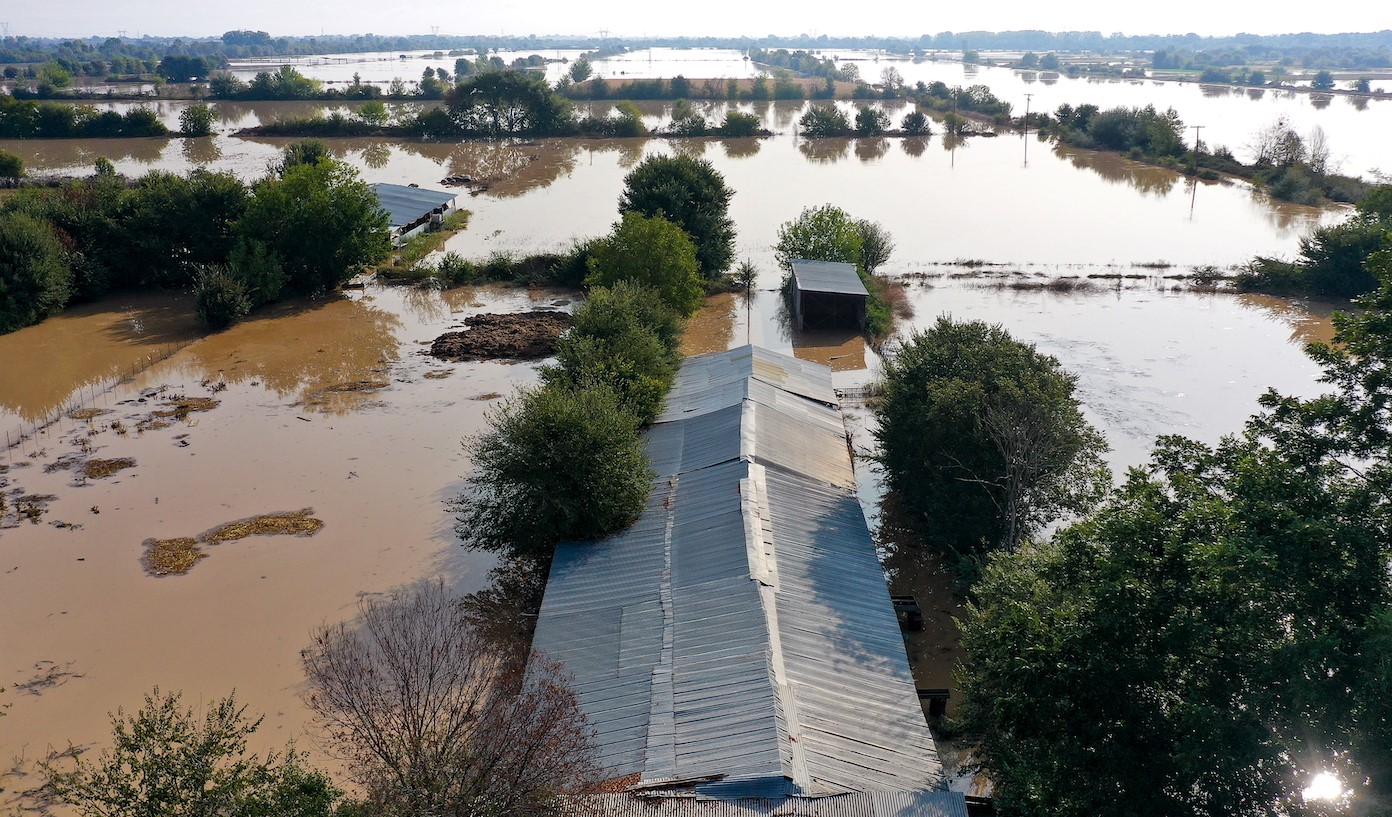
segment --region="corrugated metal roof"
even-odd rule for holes
[[[817,292],[860,296],[867,297],[868,293],[853,264],[837,262],[806,260],[793,260],[792,271],[799,290],[806,292]]]
[[[599,542],[563,543],[556,551],[535,638],[535,648],[568,666],[583,710],[596,730],[602,763],[612,777],[639,773],[643,782],[721,775],[694,790],[720,796],[806,796],[858,791],[919,791],[944,787],[940,764],[917,698],[897,622],[859,501],[828,369],[763,350],[746,347],[685,362],[663,418],[647,432],[648,452],[657,475],[643,515],[631,529]]]
[[[814,799],[760,798],[713,800],[684,797],[658,798],[640,797],[629,794],[611,794],[564,798],[566,813],[581,817],[967,817],[964,797],[959,792],[890,792],[856,793]]]
[[[448,192],[386,183],[375,183],[370,186],[378,198],[383,209],[388,213],[391,226],[397,228],[412,224],[443,205],[453,202],[458,194]]]

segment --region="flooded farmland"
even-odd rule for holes
[[[535,365],[494,362],[444,364],[421,355],[428,342],[474,313],[569,308],[573,293],[484,288],[437,291],[371,286],[340,297],[278,305],[227,331],[202,338],[185,295],[118,296],[0,338],[0,429],[20,432],[65,407],[75,408],[0,458],[0,491],[34,511],[0,530],[0,683],[13,706],[0,731],[0,757],[42,757],[52,748],[103,739],[106,714],[159,684],[203,703],[235,689],[250,709],[268,715],[257,750],[305,736],[298,654],[313,626],[349,615],[357,597],[440,574],[462,593],[482,587],[494,559],[459,548],[449,507],[470,467],[459,440],[484,428],[490,405],[536,378]],[[1300,346],[1328,334],[1327,305],[1192,291],[1173,277],[1201,265],[1230,266],[1257,254],[1290,255],[1303,233],[1344,213],[1278,204],[1240,184],[1205,184],[1115,157],[1010,138],[799,141],[791,132],[802,103],[749,105],[778,135],[768,140],[554,140],[505,144],[336,139],[328,144],[368,180],[433,185],[448,174],[488,180],[485,192],[460,198],[473,220],[446,247],[468,256],[550,249],[609,230],[625,173],[646,155],[679,151],[709,159],[736,192],[730,210],[739,232],[738,254],[760,268],[756,293],[713,297],[690,325],[683,350],[692,355],[752,342],[830,365],[839,387],[864,386],[880,367],[878,354],[852,334],[792,334],[783,315],[772,251],[778,226],[807,206],[829,202],[885,225],[898,245],[887,272],[905,285],[914,314],[900,328],[922,327],[941,314],[999,322],[1075,371],[1088,417],[1108,435],[1115,470],[1142,463],[1157,434],[1181,433],[1209,442],[1237,429],[1265,387],[1310,395],[1316,373]],[[81,173],[104,154],[124,173],[206,167],[256,178],[289,139],[244,139],[225,134],[202,140],[2,142],[37,172]],[[324,526],[312,536],[255,536],[208,545],[186,575],[153,576],[142,561],[149,540],[192,539],[242,519],[305,509]],[[322,106],[269,104],[219,107],[225,131]],[[950,686],[952,652],[914,655],[923,686]],[[870,447],[867,410],[852,403],[846,413],[857,449]],[[880,493],[875,473],[861,460],[861,499],[873,513]],[[947,627],[953,603],[941,592],[932,598],[934,626]],[[93,460],[131,464],[100,477],[82,470]],[[671,106],[645,103],[649,125],[663,121]],[[161,116],[177,118],[180,104],[162,103]],[[697,107],[712,117],[726,110],[722,103]]]

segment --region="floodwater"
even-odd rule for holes
[[[1012,104],[1015,115],[1027,110],[1053,112],[1060,105],[1094,104],[1101,108],[1154,104],[1160,111],[1173,107],[1187,126],[1203,126],[1200,137],[1209,146],[1227,145],[1242,160],[1251,161],[1255,154],[1248,148],[1257,132],[1281,118],[1303,136],[1319,125],[1329,138],[1332,159],[1340,172],[1363,176],[1375,169],[1391,170],[1392,160],[1385,135],[1392,131],[1392,100],[1352,96],[1117,77],[1068,77],[1062,74],[966,64],[957,61],[893,59],[868,52],[826,50],[823,55],[853,62],[866,81],[879,82],[882,70],[893,65],[909,83],[941,81],[950,86],[987,85],[997,97]],[[1194,130],[1186,131],[1187,143],[1192,144]]]
[[[469,464],[460,439],[484,429],[486,413],[501,395],[536,380],[534,366],[493,362],[446,364],[421,354],[429,341],[475,312],[559,307],[560,296],[544,291],[480,288],[444,292],[376,287],[325,301],[284,304],[222,333],[203,338],[84,404],[103,413],[86,421],[66,419],[0,456],[0,484],[13,510],[17,496],[51,496],[37,524],[8,516],[0,532],[0,683],[12,707],[0,733],[0,757],[42,758],[50,749],[102,740],[108,711],[137,705],[152,686],[185,691],[187,703],[199,704],[236,690],[243,703],[268,716],[255,748],[262,750],[303,736],[298,654],[316,625],[350,616],[357,598],[431,575],[442,575],[462,593],[481,588],[494,558],[458,547],[447,505],[460,492]],[[255,515],[308,507],[326,526],[314,537],[253,537],[216,546],[187,574],[155,578],[141,569],[144,539],[194,536],[215,526]],[[53,321],[0,338],[6,375],[46,373],[46,358],[12,356],[72,330]],[[163,426],[144,423],[171,398],[215,399],[217,406]],[[80,478],[75,465],[86,458],[133,458],[135,466],[101,480]],[[108,300],[110,326],[127,321],[135,306]],[[96,362],[72,368],[68,387],[85,383]],[[93,316],[84,325],[94,343],[111,329]],[[173,314],[188,305],[171,297],[162,306]],[[131,335],[124,342],[139,353],[142,340]],[[5,383],[7,401],[24,392]],[[102,353],[119,367],[126,361],[108,350]],[[152,295],[141,309],[161,309]]]
[[[950,86],[988,85],[996,96],[1013,104],[1015,113],[1055,110],[1060,104],[1093,104],[1102,108],[1154,104],[1160,111],[1173,106],[1187,125],[1203,125],[1202,138],[1207,145],[1226,145],[1245,161],[1253,157],[1248,147],[1256,133],[1281,118],[1303,135],[1320,126],[1330,138],[1331,155],[1341,172],[1364,176],[1376,168],[1392,172],[1384,135],[1392,131],[1392,100],[1134,78],[1068,77],[1060,73],[965,64],[952,59],[918,61],[867,51],[824,49],[818,54],[856,66],[864,80],[878,83],[882,70],[893,65],[909,83],[942,81]],[[403,56],[396,53],[347,54],[277,59],[234,64],[232,72],[246,79],[282,64],[292,64],[307,76],[333,83],[349,83],[357,72],[364,81],[385,85],[396,77],[410,83],[419,79],[424,68],[454,70],[455,56],[433,57],[436,52],[412,51]],[[753,77],[760,69],[739,50],[653,48],[594,61],[595,75],[611,79],[685,76],[689,79]],[[549,82],[559,81],[582,51],[570,50],[498,52],[506,62],[535,53],[553,61],[545,68]]]
[[[447,503],[458,494],[470,464],[458,440],[483,428],[496,396],[535,381],[535,366],[499,363],[441,364],[420,355],[423,345],[470,313],[563,305],[564,294],[481,288],[443,292],[373,287],[337,298],[280,305],[223,333],[195,340],[187,296],[120,296],[0,338],[0,429],[24,427],[75,401],[110,414],[58,421],[0,458],[5,495],[52,495],[37,525],[22,521],[0,531],[0,682],[13,706],[0,731],[0,758],[102,740],[108,711],[135,704],[155,683],[203,703],[235,689],[251,710],[268,714],[257,749],[304,737],[298,653],[315,625],[349,616],[357,597],[440,573],[462,592],[480,587],[493,558],[458,548]],[[1001,322],[1075,371],[1088,416],[1108,435],[1116,470],[1143,462],[1155,434],[1183,433],[1211,443],[1238,428],[1265,386],[1303,395],[1316,391],[1315,369],[1300,352],[1304,341],[1328,336],[1327,309],[1294,301],[1182,291],[1137,263],[1168,263],[1161,276],[1200,264],[1230,265],[1256,254],[1290,254],[1302,232],[1343,213],[1274,204],[1242,185],[1201,184],[1114,156],[1060,149],[1016,138],[800,141],[790,133],[801,104],[751,105],[779,135],[767,140],[560,140],[502,144],[336,139],[329,146],[371,180],[433,185],[444,174],[470,175],[493,182],[487,192],[460,200],[474,218],[446,247],[472,257],[555,248],[610,229],[625,174],[646,155],[679,151],[709,159],[731,185],[739,254],[761,271],[753,293],[716,296],[692,322],[683,350],[696,353],[752,342],[831,365],[838,388],[864,386],[879,369],[879,356],[854,334],[790,332],[772,254],[778,226],[808,205],[830,202],[883,224],[899,244],[887,271],[904,282],[914,315],[903,328],[923,327],[942,314]],[[36,169],[73,172],[108,150],[123,173],[208,166],[255,179],[289,139],[240,139],[222,135],[210,139],[3,143]],[[154,578],[140,568],[144,539],[189,536],[251,515],[310,507],[326,526],[313,538],[257,537],[213,547],[188,575]],[[940,573],[898,573],[928,599],[943,642],[955,607]],[[953,653],[938,645],[914,651],[921,686],[949,686]],[[218,406],[161,428],[141,423],[175,396],[216,399]],[[73,468],[88,457],[135,459],[135,466],[103,479],[83,480]],[[868,451],[870,418],[862,405],[846,411],[854,447]],[[858,465],[862,502],[877,513],[879,480],[863,458]],[[1038,287],[1070,275],[1083,284],[1067,293]],[[227,110],[238,123],[268,115],[258,106]],[[671,108],[654,102],[643,109],[654,124]],[[1087,275],[1138,275],[1132,280],[1087,279]]]
[[[326,140],[334,154],[357,166],[366,180],[434,186],[446,175],[465,175],[493,182],[486,194],[461,200],[476,215],[471,230],[455,238],[450,247],[468,253],[546,249],[607,231],[617,216],[616,203],[626,173],[646,155],[677,152],[709,159],[736,192],[730,207],[740,229],[739,254],[767,267],[778,226],[811,205],[833,202],[859,217],[881,221],[899,242],[891,270],[908,271],[969,259],[1021,266],[1121,266],[1163,262],[1179,266],[1239,264],[1256,254],[1291,255],[1301,236],[1317,225],[1343,219],[1348,208],[1319,209],[1275,202],[1242,183],[1194,183],[1178,174],[1109,154],[1059,147],[1016,136],[954,140],[938,136],[914,139],[800,139],[791,131],[804,103],[764,103],[739,107],[757,113],[777,135],[761,140],[570,139],[504,143],[461,143],[351,138]],[[157,169],[182,172],[198,166],[257,179],[291,139],[220,136],[200,139],[0,141],[0,148],[18,153],[32,172],[85,173],[99,155],[107,155],[121,172],[134,175]],[[274,116],[273,111],[299,114],[319,107],[300,103],[265,103],[253,109],[235,108],[237,118]],[[650,124],[657,125],[670,115],[670,104],[648,103],[642,106]],[[723,117],[726,102],[698,105],[711,118]],[[605,116],[611,103],[594,103],[588,109]],[[897,119],[908,107],[900,105],[888,108]]]

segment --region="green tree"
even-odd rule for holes
[[[734,255],[735,228],[728,214],[729,202],[734,192],[725,184],[724,177],[706,160],[680,155],[648,157],[625,177],[625,187],[619,199],[619,213],[635,212],[650,217],[661,217],[681,227],[695,243],[700,274],[713,279],[729,267]]]
[[[582,55],[570,67],[568,73],[571,80],[576,83],[581,83],[591,78],[593,74],[593,68],[592,64],[588,58]]]
[[[1019,66],[1022,68],[1036,68],[1039,64],[1039,56],[1033,52],[1025,52],[1019,61]]]
[[[965,558],[998,550],[1010,551],[1062,515],[1085,511],[1100,498],[1111,479],[1099,456],[1107,449],[1101,436],[1086,422],[1075,394],[1076,378],[1063,370],[1056,359],[1012,338],[1002,327],[978,321],[956,322],[944,315],[926,332],[913,334],[884,368],[876,434],[887,487],[896,493],[927,543],[946,553]]]
[[[682,317],[688,316],[697,310],[704,299],[695,245],[680,227],[661,217],[647,217],[637,212],[627,212],[616,226],[610,236],[592,250],[588,263],[587,285],[611,287],[620,282],[627,281],[652,288],[666,304]]]
[[[293,167],[301,165],[313,165],[323,160],[332,160],[332,155],[326,143],[317,139],[301,139],[286,146],[282,151],[281,160],[270,165],[269,170],[280,176],[284,176],[287,170]]]
[[[462,133],[493,137],[523,135],[557,135],[570,132],[573,127],[571,106],[568,100],[555,93],[540,73],[515,71],[490,71],[465,78],[445,95],[447,111]]]
[[[855,120],[855,134],[860,137],[875,136],[883,134],[890,124],[889,116],[881,110],[867,106],[861,106],[857,112]]]
[[[1350,82],[1350,89],[1359,93],[1369,93],[1371,89],[1369,78],[1359,78]]]
[[[290,746],[283,753],[269,752],[265,760],[246,754],[248,738],[260,728],[262,718],[251,719],[231,695],[211,704],[200,721],[192,709],[183,708],[180,694],[162,694],[156,688],[139,711],[130,716],[120,709],[111,717],[113,746],[91,763],[78,756],[73,770],[63,770],[51,763],[39,764],[54,794],[86,817],[273,817],[329,817],[340,794],[325,775],[304,765],[302,756]]]
[[[683,321],[665,305],[658,292],[627,282],[620,282],[612,288],[598,287],[591,290],[586,301],[575,311],[572,327],[558,342],[555,365],[542,368],[543,379],[546,383],[578,388],[599,384],[612,389],[623,407],[646,425],[658,415],[675,376],[680,359],[678,351]]]
[[[738,111],[728,111],[718,131],[720,136],[728,138],[746,138],[758,135],[761,121],[757,115]]]
[[[931,134],[931,130],[928,117],[921,111],[915,110],[905,115],[901,123],[901,127],[907,135],[914,136],[922,136]]]
[[[72,293],[72,272],[62,245],[47,224],[25,213],[0,211],[0,333],[7,333],[38,322],[59,311],[66,305]]]
[[[0,150],[0,178],[22,178],[25,174],[23,162],[19,156],[4,150]]]
[[[492,430],[466,443],[475,468],[468,481],[468,492],[460,499],[457,532],[471,548],[549,559],[555,545],[561,541],[595,539],[622,529],[638,518],[646,499],[652,474],[638,433],[639,419],[623,409],[612,390],[600,385],[579,389],[554,386],[532,388],[511,399],[490,416]]]
[[[812,138],[831,137],[844,137],[851,133],[850,121],[844,112],[834,105],[819,106],[813,105],[799,118],[798,127],[801,135]]]
[[[188,137],[199,137],[211,135],[216,118],[215,112],[208,106],[204,104],[196,104],[188,107],[181,111],[179,118],[181,135]]]
[[[786,271],[790,271],[794,260],[821,260],[860,264],[863,239],[858,223],[841,208],[828,204],[822,206],[805,208],[796,219],[780,226],[775,251],[776,262]]]
[[[1179,437],[1161,438],[1148,468],[1138,470],[1096,515],[1061,532],[1053,542],[992,559],[963,623],[965,728],[982,736],[979,758],[992,772],[1002,811],[1065,815],[1199,815],[1328,813],[1335,806],[1302,803],[1301,790],[1320,772],[1334,772],[1350,794],[1340,813],[1382,814],[1392,792],[1392,660],[1392,581],[1387,570],[1392,536],[1389,406],[1392,400],[1392,255],[1369,262],[1383,283],[1378,292],[1359,301],[1363,314],[1336,316],[1336,343],[1309,347],[1331,392],[1308,401],[1269,392],[1245,428],[1213,448]]]
[[[202,269],[194,274],[195,313],[204,327],[213,330],[220,330],[230,326],[251,312],[253,304],[249,289],[244,281],[224,266],[215,266]]]
[[[1328,70],[1321,70],[1314,75],[1311,82],[1311,88],[1315,90],[1325,91],[1333,89],[1335,84],[1333,76]]]
[[[381,127],[389,121],[389,114],[384,102],[372,100],[362,104],[357,113],[360,120],[369,125],[376,127]]]
[[[279,259],[286,273],[288,289],[306,293],[332,289],[359,272],[386,259],[391,247],[388,218],[372,190],[360,180],[354,169],[328,158],[313,163],[290,166],[281,177],[267,177],[256,184],[246,211],[236,225],[236,236],[261,243]]]

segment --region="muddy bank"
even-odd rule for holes
[[[467,330],[447,333],[436,338],[431,345],[429,353],[432,357],[455,362],[490,360],[533,360],[547,357],[554,353],[559,336],[571,325],[568,313],[540,310],[514,314],[487,314],[472,316],[463,320]]]

